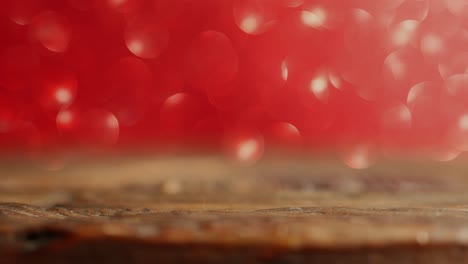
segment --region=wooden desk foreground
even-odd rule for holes
[[[382,163],[363,171],[352,170],[335,161],[311,159],[289,161],[269,159],[254,167],[238,167],[215,158],[184,158],[141,157],[130,159],[119,158],[103,161],[83,161],[74,163],[57,173],[17,164],[0,163],[0,263],[287,263],[366,263],[391,264],[420,263],[425,264],[468,263],[468,165],[461,161],[446,164],[415,161]]]

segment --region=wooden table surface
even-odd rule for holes
[[[177,158],[141,156],[137,157],[75,162],[62,170],[53,172],[26,165],[20,162],[5,162],[0,164],[0,263],[322,263],[443,263],[468,263],[468,164],[460,160],[449,164],[413,160],[385,162],[366,170],[352,170],[331,159],[304,158],[291,160],[270,158],[253,167],[235,166],[215,157],[181,157]]]

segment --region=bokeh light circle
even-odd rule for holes
[[[169,35],[168,30],[154,19],[143,17],[135,17],[128,24],[125,31],[125,41],[128,49],[135,55],[141,58],[148,59],[156,58],[165,51],[169,43]]]
[[[60,53],[64,52],[67,50],[70,40],[71,40],[72,30],[67,18],[63,16],[52,11],[44,11],[34,18],[30,27],[31,35],[44,47],[48,50],[53,52]]]

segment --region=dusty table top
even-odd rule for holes
[[[0,248],[3,263],[87,263],[91,261],[103,263],[146,263],[151,260],[166,263],[310,263],[314,261],[327,263],[468,263],[468,174],[468,166],[461,162],[449,164],[431,163],[418,161],[378,164],[371,169],[359,171],[349,169],[337,162],[327,160],[305,159],[290,161],[270,159],[254,167],[233,166],[213,157],[195,158],[138,157],[138,158],[78,162],[56,173],[17,163],[1,164],[0,169]]]

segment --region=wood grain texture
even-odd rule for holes
[[[468,179],[465,174],[468,168],[463,162],[448,165],[415,161],[383,163],[364,171],[351,170],[336,162],[316,159],[267,160],[255,167],[237,167],[212,157],[188,158],[140,157],[136,158],[77,162],[59,172],[49,172],[29,166],[2,164],[0,168],[0,251],[3,263],[145,263],[151,261],[159,263],[330,263],[468,263]]]

